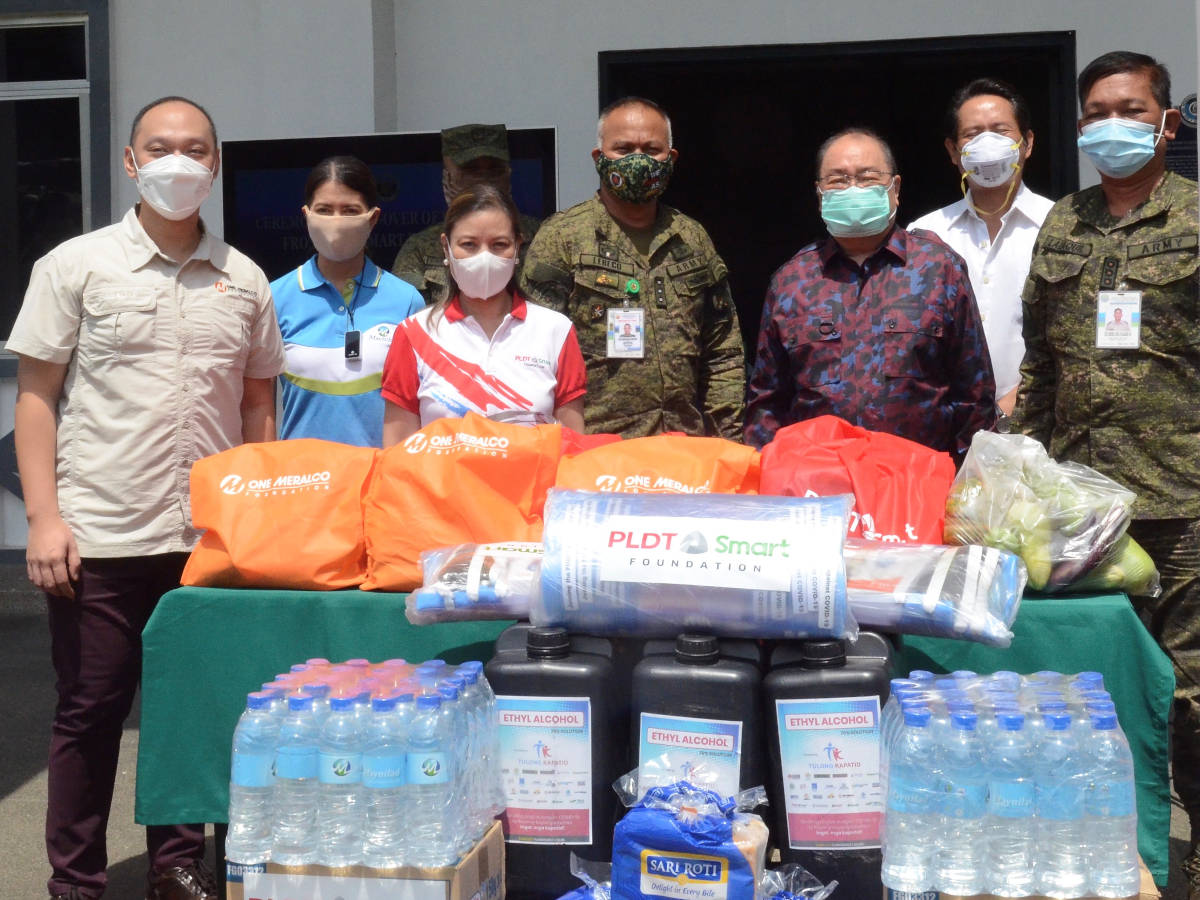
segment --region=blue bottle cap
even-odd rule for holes
[[[397,702],[395,696],[377,696],[372,698],[370,703],[372,711],[376,713],[394,710]]]
[[[905,725],[915,727],[925,727],[929,724],[930,716],[930,710],[924,706],[912,707],[904,709],[904,719]]]
[[[894,678],[890,680],[890,690],[893,695],[900,689],[913,688],[918,688],[919,684],[917,680],[909,678]]]
[[[461,609],[472,608],[473,602],[466,591],[460,589],[452,591],[452,604],[454,608]]]
[[[407,691],[397,692],[392,694],[392,698],[396,701],[397,704],[405,704],[414,702],[415,695],[411,692]]]
[[[330,684],[323,682],[315,682],[307,685],[305,691],[315,698],[323,699],[329,696],[331,689]]]
[[[441,704],[441,697],[433,694],[422,694],[417,698],[416,703],[418,710],[427,710],[438,709]]]
[[[330,707],[332,711],[346,711],[354,709],[357,700],[353,697],[346,697],[338,696],[330,699]]]
[[[1106,713],[1111,712],[1115,714],[1115,704],[1110,700],[1096,700],[1085,703],[1085,710],[1090,713]]]
[[[299,693],[288,698],[288,707],[289,711],[303,711],[312,709],[313,697],[309,694]]]
[[[1091,724],[1093,729],[1098,730],[1113,730],[1117,728],[1117,718],[1115,713],[1099,713],[1091,715]]]
[[[1025,716],[1018,711],[1007,711],[997,714],[997,723],[1002,730],[1011,731],[1021,730],[1024,724]]]
[[[446,682],[444,682],[438,686],[438,693],[443,699],[452,701],[458,699],[458,688]]]
[[[1043,720],[1046,726],[1053,731],[1063,731],[1069,729],[1071,722],[1071,717],[1069,713],[1061,712],[1048,712],[1043,714]]]
[[[432,589],[415,591],[411,596],[417,611],[427,611],[444,609],[446,605],[440,593]]]
[[[248,709],[258,710],[269,709],[276,698],[277,694],[273,692],[260,691],[248,693],[246,705]]]
[[[957,711],[952,714],[951,719],[954,728],[958,730],[971,731],[975,730],[977,723],[977,714],[972,711]]]

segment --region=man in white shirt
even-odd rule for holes
[[[964,199],[916,219],[907,228],[930,230],[964,258],[981,315],[996,382],[997,405],[1006,416],[1012,412],[1020,379],[1019,368],[1024,353],[1021,295],[1039,228],[1054,202],[1022,185],[1023,168],[1033,149],[1034,137],[1025,100],[1009,85],[997,79],[981,78],[970,82],[955,93],[947,109],[944,146],[961,175]]]

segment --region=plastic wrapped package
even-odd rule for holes
[[[561,896],[560,900],[611,900],[611,863],[596,862],[582,859],[571,853],[571,873],[583,882],[581,886]]]
[[[800,898],[807,900],[824,900],[834,892],[839,884],[835,879],[825,886],[802,865],[790,863],[764,873],[759,886],[759,896],[765,900],[796,900]]]
[[[842,547],[852,498],[847,495],[823,498],[689,495],[601,494],[552,489],[546,504],[541,592],[530,604],[530,621],[590,634],[672,637],[684,630],[700,630],[724,637],[854,637],[858,630],[846,607]]]
[[[647,895],[688,900],[707,895],[704,889],[719,888],[725,900],[754,900],[764,872],[769,831],[759,816],[745,811],[765,803],[766,793],[762,786],[729,798],[684,782],[654,787],[638,798],[636,771],[624,775],[614,786],[630,811],[615,825],[613,849],[612,900],[639,900]]]
[[[420,557],[424,585],[406,597],[406,617],[410,623],[418,625],[467,620],[499,620],[528,618],[530,598],[538,589],[542,556],[542,543],[513,541],[500,543],[464,544],[421,552]]]
[[[960,546],[882,544],[860,540],[848,540],[844,549],[848,602],[853,615],[860,627],[885,631],[971,640],[997,647],[1008,647],[1012,639],[1011,627],[1016,618],[1027,576],[1021,558],[1010,552],[978,545]]]
[[[945,538],[948,544],[983,544],[1020,555],[1028,570],[1028,586],[1035,591],[1052,592],[1101,586],[1123,589],[1132,594],[1155,596],[1159,593],[1159,576],[1148,556],[1125,534],[1136,495],[1109,478],[1082,464],[1053,461],[1039,442],[1021,435],[977,432],[947,499]]]

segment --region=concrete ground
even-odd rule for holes
[[[0,564],[0,761],[0,776],[0,900],[36,900],[47,896],[45,886],[49,873],[43,842],[46,783],[45,763],[54,698],[54,684],[44,606],[25,578],[23,565]],[[133,822],[134,785],[139,723],[136,705],[124,731],[116,790],[109,826],[109,887],[106,897],[115,900],[138,900],[144,896],[147,863],[143,830]],[[1171,881],[1162,896],[1168,900],[1186,900],[1187,892],[1177,869],[1185,849],[1186,819],[1177,805],[1173,808],[1171,824]],[[210,830],[208,856],[210,863],[215,861]],[[876,898],[840,898],[836,893],[833,900],[872,900]]]

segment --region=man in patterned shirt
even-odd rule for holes
[[[762,448],[781,426],[829,413],[869,429],[892,433],[949,453],[959,463],[976,431],[991,429],[995,421],[995,386],[987,347],[965,264],[954,252],[930,237],[895,226],[900,180],[890,148],[876,133],[855,127],[829,137],[818,153],[817,195],[830,237],[804,248],[774,274],[768,288],[748,394],[745,442]]]

